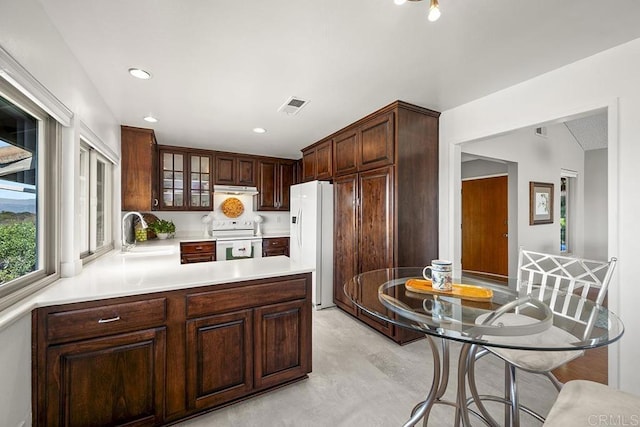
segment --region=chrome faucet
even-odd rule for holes
[[[124,252],[128,251],[131,247],[135,246],[135,238],[132,244],[127,243],[126,221],[129,216],[136,215],[140,218],[141,224],[143,228],[147,230],[148,226],[142,215],[138,212],[132,211],[133,212],[128,212],[123,216],[122,221],[122,247],[121,251]]]

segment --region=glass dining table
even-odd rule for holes
[[[557,299],[560,295],[538,295],[534,291],[526,294],[518,291],[515,281],[504,284],[474,276],[464,276],[454,280],[454,289],[448,292],[434,291],[422,275],[422,268],[403,267],[370,271],[355,276],[344,285],[345,293],[359,309],[385,322],[425,334],[433,357],[434,373],[426,399],[416,405],[404,427],[412,426],[422,420],[426,426],[433,404],[443,404],[455,407],[454,425],[470,426],[470,413],[489,424],[483,414],[469,409],[469,403],[474,403],[483,408],[477,400],[477,392],[471,399],[467,398],[467,380],[471,390],[476,391],[475,384],[470,381],[473,365],[471,361],[481,347],[497,347],[520,350],[543,351],[577,351],[609,345],[619,339],[625,330],[622,321],[605,307],[572,293],[567,296],[565,303],[571,316],[560,315],[550,309],[550,299]],[[442,399],[448,387],[450,349],[449,344],[452,340],[462,343],[459,354],[456,398],[455,402]],[[551,327],[563,330],[562,339],[558,339],[558,334],[544,334]]]

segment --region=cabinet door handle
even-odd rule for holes
[[[154,198],[153,201],[153,206],[156,207],[159,205],[159,200],[156,198]]]
[[[106,319],[102,319],[102,318],[98,320],[98,323],[102,324],[105,323],[109,323],[113,322],[118,321],[120,320],[120,316],[116,316],[111,318]]]

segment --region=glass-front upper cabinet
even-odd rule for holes
[[[162,197],[161,209],[185,209],[184,187],[185,171],[185,154],[181,153],[162,150],[161,157],[161,170],[162,178],[161,183],[162,187],[161,191]]]
[[[211,180],[211,175],[210,171],[211,163],[211,156],[205,155],[197,155],[193,154],[189,156],[190,158],[190,174],[191,178],[190,185],[190,206],[194,208],[211,208],[211,190],[210,186]]]
[[[162,197],[161,210],[211,210],[212,203],[211,188],[211,166],[213,156],[201,153],[162,148],[160,152],[161,164],[161,191]]]

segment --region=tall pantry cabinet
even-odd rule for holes
[[[440,113],[398,101],[334,134],[334,299],[337,306],[398,342],[403,343],[419,337],[414,333],[382,321],[356,308],[344,293],[343,287],[346,282],[359,273],[378,269],[408,266],[425,266],[438,257],[438,121]]]

